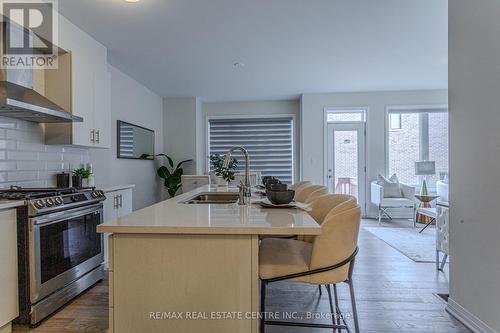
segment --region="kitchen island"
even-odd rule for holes
[[[188,204],[184,202],[201,194],[213,191],[208,185],[135,212],[126,216],[99,226],[97,230],[102,233],[112,233],[109,244],[110,333],[162,332],[258,332],[259,291],[258,262],[259,235],[319,235],[321,227],[304,211],[297,209],[264,209],[254,204],[241,206],[236,203]]]

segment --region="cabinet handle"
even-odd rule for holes
[[[96,142],[99,143],[100,143],[100,131],[98,130],[96,130]]]
[[[93,144],[95,141],[95,132],[96,131],[92,130],[89,132],[91,133],[90,140]]]
[[[123,206],[123,199],[122,195],[119,195],[119,205],[121,209]]]
[[[112,197],[114,198],[114,208],[116,209],[118,206],[118,197],[116,196]]]

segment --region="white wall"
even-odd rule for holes
[[[200,133],[197,127],[200,103],[196,97],[181,97],[177,98],[163,98],[163,113],[164,145],[165,153],[171,157],[175,163],[192,158],[193,162],[183,165],[184,174],[196,174],[199,168],[198,157],[198,145]]]
[[[449,2],[449,63],[450,119],[450,250],[451,254],[450,273],[450,310],[457,314],[470,325],[474,325],[477,332],[500,332],[500,220],[499,216],[500,162],[500,46],[499,42],[500,30],[500,22],[498,18],[500,11],[500,2],[488,0],[456,0]]]
[[[300,128],[300,104],[299,100],[276,100],[272,101],[259,101],[237,102],[207,102],[202,105],[202,116],[198,120],[202,123],[197,126],[203,130],[203,138],[200,142],[202,143],[203,159],[203,172],[207,171],[208,158],[207,145],[207,122],[209,117],[220,116],[249,116],[249,117],[261,115],[269,116],[276,115],[293,115],[295,118],[295,149],[296,163],[295,167],[296,173],[295,177],[297,180],[299,176],[300,160],[299,138]]]
[[[151,129],[155,131],[155,152],[163,152],[162,103],[162,98],[152,92],[139,83],[112,66],[108,66],[111,76],[112,142],[112,149],[90,149],[90,159],[94,167],[95,180],[98,185],[135,184],[133,206],[134,210],[153,204],[159,200],[162,185],[156,174],[157,163],[149,160],[139,160],[117,159],[117,120],[121,120]]]
[[[329,107],[339,108],[346,107],[364,107],[368,108],[367,119],[366,157],[367,161],[367,183],[375,179],[379,173],[385,174],[386,163],[385,152],[385,131],[386,107],[391,106],[422,105],[447,105],[447,90],[423,90],[421,91],[396,91],[374,92],[333,93],[311,94],[303,94],[301,100],[301,121],[302,127],[301,131],[302,179],[309,180],[323,185],[325,172],[324,143],[324,130],[326,125],[324,119],[324,108]],[[366,198],[369,216],[376,216],[375,208],[368,204],[370,202],[369,191]]]

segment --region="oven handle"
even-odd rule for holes
[[[103,210],[103,205],[104,204],[100,203],[95,205],[90,206],[86,206],[85,209],[79,208],[56,213],[43,216],[39,217],[35,217],[31,219],[32,223],[35,225],[42,225],[51,224],[82,216],[87,215],[94,212],[99,212]]]

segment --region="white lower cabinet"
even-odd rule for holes
[[[0,300],[0,332],[10,332],[10,322],[19,315],[18,308],[18,266],[17,243],[17,230],[16,209],[0,210]]]
[[[129,188],[125,189],[117,190],[106,192],[106,199],[104,202],[104,223],[108,222],[126,215],[132,213],[133,188]],[[108,266],[108,240],[109,234],[104,234],[104,249],[105,263],[106,269]]]

